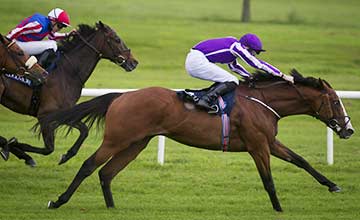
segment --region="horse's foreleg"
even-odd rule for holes
[[[63,204],[67,203],[76,190],[80,185],[84,179],[92,174],[96,169],[97,168],[111,158],[115,154],[112,150],[114,149],[105,148],[107,147],[102,147],[104,143],[104,141],[102,145],[102,146],[91,156],[85,161],[81,167],[73,180],[70,185],[64,193],[60,196],[56,202],[50,201],[49,200],[48,207],[50,209],[58,208]]]
[[[80,133],[79,137],[78,138],[72,147],[68,150],[66,154],[63,154],[60,160],[59,165],[64,163],[66,162],[74,156],[76,155],[79,150],[80,147],[88,135],[88,128],[84,123],[80,122],[78,122],[74,127],[78,129]]]
[[[111,160],[99,171],[99,176],[102,189],[105,201],[107,207],[110,208],[114,207],[114,203],[111,190],[111,182],[114,177],[132,161],[136,158],[139,153],[146,147],[148,143],[151,138],[146,138],[134,144],[129,147],[113,156]]]
[[[280,142],[280,141],[276,140],[271,146],[270,151],[271,149],[271,154],[287,162],[289,162],[305,170],[310,174],[321,184],[327,186],[330,192],[338,192],[342,190],[336,185],[336,184],[332,182],[320,173],[313,168],[306,160],[294,152],[292,151]]]
[[[276,192],[271,173],[270,166],[270,154],[267,149],[264,149],[260,148],[262,149],[257,149],[253,151],[249,151],[250,154],[253,158],[263,183],[264,187],[268,194],[272,203],[274,210],[278,211],[282,211],[279,201],[277,197]]]

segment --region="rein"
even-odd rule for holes
[[[82,41],[97,54],[99,58],[102,58],[102,53],[98,51],[95,47],[88,42],[80,33],[76,32],[75,32],[76,34],[80,39]]]
[[[241,96],[247,99],[255,102],[258,103],[263,106],[267,109],[271,111],[278,119],[281,119],[281,116],[272,108],[271,107],[260,100],[256,98],[249,96]]]
[[[293,84],[290,85],[295,89],[295,90],[298,95],[312,110],[316,114],[313,116],[321,121],[321,117],[320,113],[325,105],[324,99],[320,97],[325,93],[323,93],[319,96],[315,98],[321,98],[321,102],[318,108],[314,110],[311,104],[304,96],[300,90]],[[329,119],[323,119],[323,120],[330,128],[335,129],[338,131],[342,129],[341,128],[337,119],[333,117]],[[244,97],[250,100],[255,101],[260,104],[267,108],[267,109],[271,111],[280,119],[280,117],[276,112],[275,110],[261,101],[256,99],[257,98],[249,97]],[[283,81],[279,81],[263,86],[256,86],[253,84],[251,85],[252,87],[261,89],[262,88],[267,88],[287,82]],[[347,118],[348,119],[346,123],[347,125],[350,121],[350,120],[349,116],[345,116],[345,122]]]
[[[80,39],[81,40],[90,48],[97,54],[99,58],[102,58],[103,56],[103,54],[97,49],[86,40],[80,33],[76,32],[75,32]],[[116,57],[122,58],[120,59],[123,61],[119,62],[116,61],[117,64],[121,65],[126,62],[126,58],[121,53],[130,52],[130,49],[126,49],[124,50],[120,50],[120,54]],[[106,40],[107,43],[114,55],[114,57],[116,53],[113,51],[115,51],[110,43],[109,39],[106,38],[109,37],[105,34],[104,33]]]

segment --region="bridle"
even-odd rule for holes
[[[96,53],[98,59],[104,58],[103,57],[103,55],[96,47],[89,43],[90,40],[95,36],[96,32],[95,32],[85,39],[79,32],[74,32],[74,36],[75,35],[89,48]],[[125,53],[130,52],[130,49],[120,50],[120,54],[116,56],[116,53],[113,51],[115,51],[110,43],[110,41],[108,38],[109,36],[104,33],[104,39],[107,39],[106,42],[112,51],[113,53],[113,57],[117,57],[121,58],[121,61],[120,62],[116,60],[114,62],[120,64],[118,65],[123,65],[126,61],[127,59],[122,55],[121,54]],[[82,85],[84,85],[85,81],[85,80],[82,79],[79,72],[77,72],[76,76],[78,77],[81,84]],[[71,59],[66,56],[66,54],[63,54],[64,56],[70,64],[71,66],[75,66],[72,63]],[[99,48],[103,48],[105,44],[105,41],[102,41]]]
[[[116,55],[115,49],[114,48],[110,42],[110,35],[111,33],[108,34],[104,33],[104,39],[106,39],[106,41],[103,41],[101,47],[99,48],[103,48],[104,44],[107,43],[107,44],[111,50],[114,57],[119,58],[120,58],[121,61],[120,62],[116,59],[115,59],[114,63],[115,61],[118,65],[122,65],[128,60],[122,54],[131,52],[130,51],[130,49],[127,49],[119,50],[119,55]],[[103,57],[103,54],[86,40],[80,33],[76,32],[75,32],[79,39],[84,42],[86,46],[87,46],[94,51],[97,55],[99,59]],[[121,40],[121,44],[123,45],[123,43]]]
[[[342,129],[338,120],[344,118],[345,124],[344,128],[345,127],[350,123],[350,117],[348,116],[338,117],[334,117],[334,113],[333,116],[333,117],[329,119],[325,119],[321,117],[320,113],[324,106],[325,106],[324,99],[320,97],[326,93],[322,92],[321,93],[317,98],[321,98],[321,103],[318,108],[319,109],[313,109],[313,108],[310,102],[307,100],[305,98],[301,92],[296,86],[292,84],[292,85],[297,93],[305,103],[307,103],[310,107],[315,113],[314,117],[325,122],[327,126],[334,130],[338,132],[342,130]],[[329,104],[332,105],[337,105],[341,103],[340,99],[339,101],[335,101]]]
[[[328,126],[332,129],[337,131],[338,132],[342,129],[338,120],[344,118],[342,117],[333,117],[329,119],[325,119],[321,117],[320,113],[324,107],[325,105],[324,101],[325,100],[320,97],[325,94],[324,92],[316,98],[321,98],[321,103],[317,109],[314,109],[311,104],[304,96],[300,90],[293,84],[291,84],[300,98],[306,103],[308,104],[315,114],[314,117],[325,122],[327,126]],[[289,84],[285,81],[278,81],[271,83],[267,85],[263,85],[261,86],[255,85],[255,83],[250,81],[249,85],[250,87],[262,89],[263,88],[268,88],[276,85],[283,84]],[[348,116],[344,116],[345,126],[346,127],[350,122],[350,117]],[[335,103],[336,101],[333,103],[329,103],[332,105],[336,105],[342,102],[339,99],[339,103]],[[261,103],[259,103],[266,107],[268,105]],[[272,109],[268,109],[271,110],[272,112]],[[278,114],[273,113],[276,115]]]
[[[15,45],[16,42],[14,41],[10,41],[10,43],[6,45],[4,43],[5,49],[9,55],[8,57],[5,58],[3,64],[1,64],[1,72],[4,73],[8,73],[6,68],[5,67],[6,60],[9,56],[10,57],[15,64],[16,66],[15,74],[22,76],[28,72],[26,71],[30,69],[37,63],[37,59],[33,56],[30,56],[28,60],[23,64],[22,65],[20,60],[16,57],[11,49],[12,46]]]

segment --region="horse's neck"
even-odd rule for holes
[[[306,114],[310,115],[312,110],[308,101],[304,101],[304,96],[300,92],[302,91],[296,89],[294,86],[285,84],[284,85],[276,85],[262,88],[254,89],[248,88],[248,95],[257,98],[273,109],[282,117],[292,115]]]
[[[55,70],[53,74],[55,78],[60,77],[60,71],[73,87],[76,84],[83,86],[90,76],[91,75],[100,59],[99,54],[83,42],[82,44],[71,50],[66,52],[62,55],[61,62],[59,62],[59,67]],[[95,36],[89,43],[93,46],[95,43]]]

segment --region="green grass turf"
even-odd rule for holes
[[[0,219],[168,219],[359,219],[360,179],[359,170],[360,138],[357,133],[349,140],[334,138],[335,152],[335,164],[331,166],[326,165],[326,127],[311,117],[297,116],[280,120],[279,138],[293,150],[303,156],[319,171],[343,188],[343,193],[331,194],[303,170],[272,157],[272,172],[280,201],[285,211],[280,214],[274,212],[252,160],[248,154],[213,152],[192,148],[167,140],[165,166],[159,166],[156,162],[156,138],[141,155],[114,179],[112,186],[117,208],[110,210],[105,208],[96,172],[82,184],[69,203],[57,210],[46,210],[46,204],[49,199],[55,200],[66,188],[85,159],[95,151],[102,138],[102,131],[92,132],[77,156],[62,166],[57,165],[59,156],[67,150],[77,136],[75,131],[68,139],[58,135],[55,152],[47,157],[34,155],[39,167],[31,170],[13,156],[8,162],[0,161]],[[262,39],[267,52],[260,57],[285,72],[295,67],[304,75],[324,78],[337,90],[359,90],[360,76],[360,26],[359,1],[313,0],[289,1],[281,0],[267,1],[263,0],[251,1],[253,23],[245,24],[239,22],[242,0],[206,1],[125,0],[121,1],[48,1],[2,0],[1,5],[0,33],[5,34],[23,18],[37,12],[45,14],[53,7],[61,7],[69,11],[74,26],[81,23],[94,25],[99,19],[114,28],[132,50],[141,63],[133,73],[127,73],[108,61],[101,61],[86,84],[87,88],[139,88],[156,85],[170,88],[205,87],[211,83],[192,78],[186,74],[183,66],[187,51],[199,41],[209,38],[233,35],[238,37],[247,32],[257,33]],[[42,142],[34,137],[28,130],[35,121],[31,117],[21,116],[1,107],[0,112],[0,134],[7,138],[14,136],[27,143],[42,146]],[[360,117],[358,100],[343,100],[355,128],[359,130]]]

